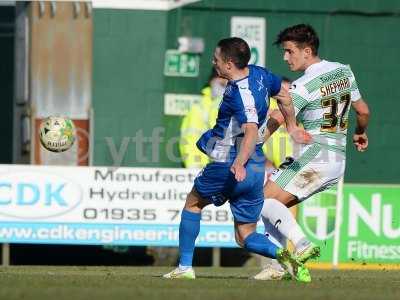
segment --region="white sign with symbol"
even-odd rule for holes
[[[257,17],[231,17],[231,37],[239,37],[245,40],[249,45],[251,52],[251,58],[249,64],[253,64],[261,66],[265,66],[265,62],[266,28],[266,22],[265,18]]]

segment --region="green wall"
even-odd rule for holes
[[[109,164],[109,151],[104,142],[104,136],[113,135],[118,138],[139,129],[150,130],[155,126],[165,126],[166,138],[178,136],[180,117],[167,117],[163,115],[163,92],[198,93],[207,78],[213,49],[219,38],[230,35],[230,17],[235,16],[259,16],[267,19],[267,43],[266,58],[267,66],[275,72],[294,79],[301,75],[290,73],[281,59],[281,51],[272,44],[277,33],[285,27],[298,23],[308,23],[314,26],[321,38],[320,56],[329,60],[351,64],[363,96],[371,107],[372,117],[369,130],[370,148],[365,154],[356,153],[349,142],[346,178],[348,182],[377,182],[400,183],[399,164],[395,159],[400,147],[400,141],[393,138],[400,129],[400,124],[396,116],[400,106],[400,91],[396,88],[400,65],[400,35],[396,32],[400,25],[400,11],[398,1],[337,1],[333,4],[329,1],[248,1],[244,2],[219,0],[214,2],[210,0],[184,7],[170,12],[116,11],[105,10],[95,11],[94,62],[94,104],[96,117],[95,148],[95,165]],[[163,57],[165,50],[177,47],[177,37],[182,35],[201,37],[205,39],[205,51],[201,58],[199,79],[163,77]],[[160,148],[161,165],[174,167],[181,165],[166,158],[165,145]],[[137,162],[132,155],[127,157],[126,165],[146,166],[151,164]],[[139,24],[142,32],[138,38],[134,38],[137,33],[128,31]],[[151,87],[148,79],[141,74],[151,72]],[[149,55],[153,57],[150,64],[146,62]],[[149,47],[149,38],[155,46]],[[396,162],[387,162],[386,157]],[[152,149],[146,149],[149,156]],[[141,68],[136,67],[136,60]]]
[[[221,9],[228,9],[232,10],[257,12],[264,11],[273,11],[279,13],[283,11],[290,12],[299,12],[316,13],[320,12],[324,13],[339,12],[343,12],[350,13],[354,12],[359,13],[398,13],[400,8],[400,3],[396,0],[386,0],[382,1],[370,0],[333,0],[329,1],[311,0],[296,1],[290,0],[249,0],[245,2],[243,1],[221,0],[203,0],[189,6],[192,7],[210,9],[216,10]]]
[[[136,144],[131,138],[141,134],[145,137],[150,136],[153,128],[162,126],[164,85],[162,72],[166,45],[167,13],[163,12],[127,10],[108,10],[98,9],[94,11],[93,64],[93,101],[95,130],[94,143],[94,156],[93,161],[95,165],[113,165],[110,147],[106,142],[106,137],[112,138],[116,150],[122,150],[124,141],[126,146],[126,153],[123,157],[122,165],[129,166],[152,166],[157,165],[150,162],[151,150],[151,144],[146,141],[143,145],[143,151],[145,160],[139,161],[136,151]]]
[[[267,66],[275,72],[294,79],[301,75],[289,72],[281,59],[281,51],[272,44],[277,33],[285,27],[299,23],[308,23],[314,26],[318,32],[321,40],[320,53],[321,57],[333,61],[337,61],[351,65],[356,75],[359,87],[363,96],[371,107],[372,117],[368,132],[370,140],[370,149],[365,153],[357,153],[353,148],[350,141],[354,126],[350,126],[349,133],[348,155],[346,173],[346,181],[353,182],[379,182],[396,183],[400,182],[400,163],[386,163],[385,157],[391,158],[396,156],[400,149],[400,141],[394,140],[391,136],[390,132],[400,132],[400,123],[397,119],[397,112],[400,108],[400,91],[395,89],[400,71],[400,34],[395,34],[396,28],[400,28],[400,16],[395,10],[391,9],[394,14],[384,14],[385,9],[393,8],[396,3],[392,1],[392,6],[387,2],[382,3],[382,7],[376,7],[376,2],[364,1],[365,7],[360,6],[360,1],[349,1],[349,10],[360,9],[358,12],[328,13],[333,5],[328,3],[318,7],[319,13],[314,12],[315,7],[307,7],[306,4],[314,1],[301,2],[302,6],[290,5],[285,6],[285,1],[249,1],[248,10],[238,11],[227,1],[207,1],[184,9],[186,17],[192,19],[189,23],[198,25],[193,27],[193,35],[206,37],[210,34],[211,28],[216,28],[216,35],[224,36],[230,34],[230,17],[247,15],[265,17],[267,21]],[[214,40],[210,39],[204,57],[211,56]],[[214,5],[217,9],[217,13],[211,13],[205,8],[209,4],[210,9]],[[343,1],[338,1],[340,6]]]

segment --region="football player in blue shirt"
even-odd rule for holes
[[[262,149],[270,96],[278,100],[280,109],[285,118],[288,131],[297,142],[304,142],[301,129],[297,127],[295,117],[293,104],[287,90],[282,87],[280,78],[264,68],[248,64],[250,57],[250,49],[246,42],[239,38],[227,38],[219,41],[214,53],[213,62],[219,76],[229,80],[218,113],[216,125],[201,136],[197,143],[198,148],[210,157],[211,161],[202,171],[195,180],[193,188],[187,197],[181,216],[179,231],[179,249],[180,255],[179,266],[171,272],[163,276],[167,278],[175,278],[194,279],[195,275],[192,264],[195,241],[199,233],[200,227],[201,212],[204,207],[210,204],[220,206],[228,200],[234,217],[235,237],[238,244],[251,252],[275,259],[297,280],[307,282],[311,280],[308,270],[301,263],[296,260],[288,250],[276,246],[263,234],[256,233],[256,226],[264,201],[263,188],[265,159]]]

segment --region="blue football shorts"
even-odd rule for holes
[[[206,165],[196,178],[194,182],[194,187],[201,197],[217,206],[223,205],[227,201],[229,201],[231,210],[235,221],[243,223],[257,223],[264,201],[263,190],[263,186],[265,170],[264,162],[255,162],[249,161],[246,166],[246,176],[245,180],[241,182],[237,182],[233,174],[230,170],[232,162],[213,162]]]

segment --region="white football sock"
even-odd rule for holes
[[[285,205],[278,201],[269,197],[268,199],[265,199],[261,215],[269,220],[272,225],[276,227],[279,231],[295,245],[297,245],[300,241],[305,239],[307,240],[305,235],[300,227],[297,223],[294,217],[290,211]]]
[[[264,224],[265,232],[265,233],[268,237],[268,239],[276,245],[281,248],[286,248],[287,242],[287,241],[286,237],[279,232],[279,230],[270,223],[269,220],[262,216],[262,220]],[[284,271],[283,267],[282,267],[276,259],[268,258],[266,261],[266,266],[265,264],[264,268],[272,268],[279,271]]]
[[[288,247],[287,246],[287,240],[285,236],[272,224],[271,223],[268,219],[261,215],[265,230],[265,234],[267,234],[269,239],[275,244],[279,247],[284,248]]]

